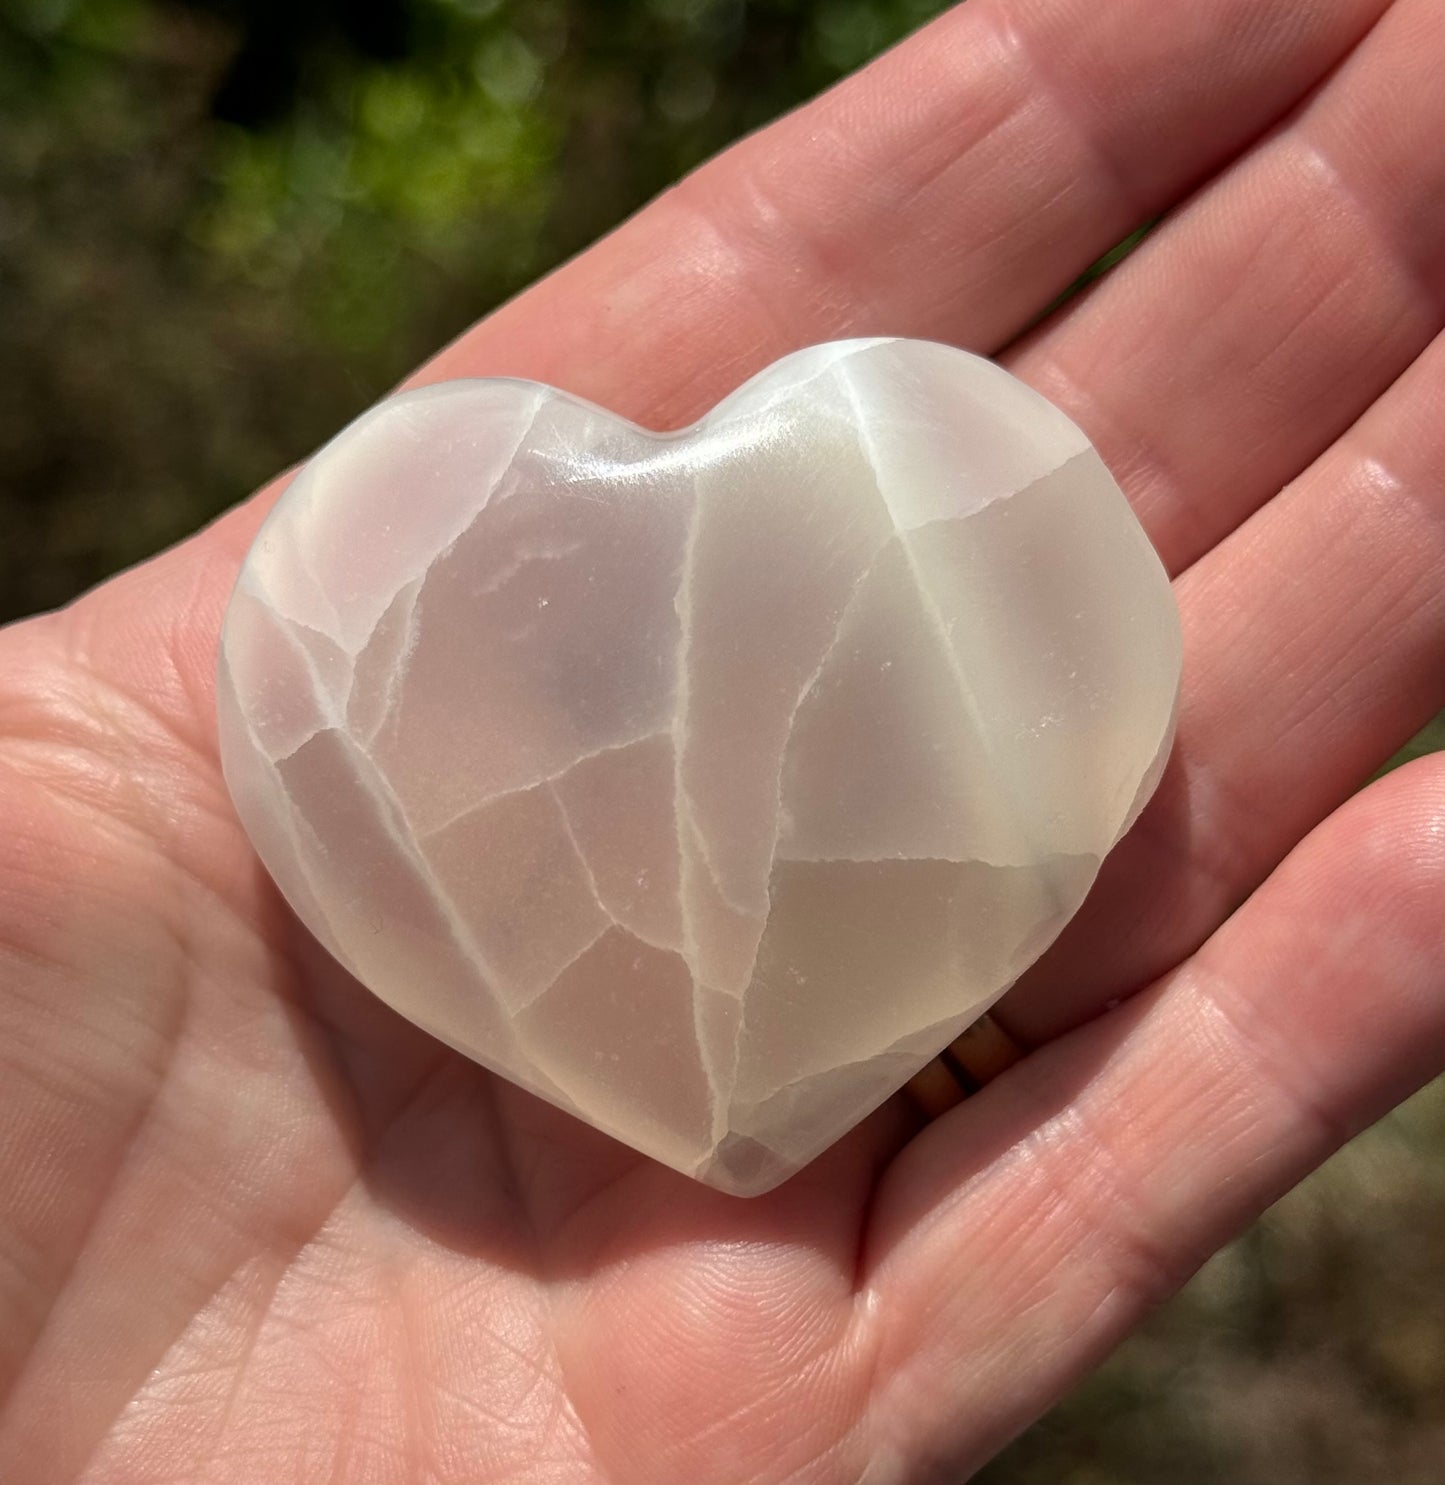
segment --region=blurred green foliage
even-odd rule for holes
[[[715,149],[848,72],[942,6],[933,0],[0,0],[0,620],[52,605],[190,529],[308,451],[478,315],[578,248]],[[1445,1480],[1445,1190],[1445,1089],[1438,1083],[1353,1146],[1222,1255],[1073,1398],[984,1472],[988,1485],[1314,1484]],[[1396,760],[1445,745],[1442,719]]]
[[[1441,1155],[1445,1148],[1445,1082],[1438,1081],[1354,1142],[1215,1258],[1061,1406],[975,1477],[974,1485],[1439,1485],[1445,1478],[1445,1192]],[[1362,986],[1361,1015],[1368,1015],[1368,986]]]
[[[709,153],[822,87],[942,7],[936,0],[291,0],[0,0],[0,374],[8,391],[0,410],[0,514],[9,538],[0,548],[0,619],[59,603],[101,576],[177,537],[310,449],[476,316],[596,236]]]
[[[1388,764],[1386,768],[1398,766],[1431,752],[1445,751],[1445,714],[1433,721],[1415,738]]]

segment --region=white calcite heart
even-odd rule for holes
[[[656,435],[553,389],[511,379],[454,382],[388,399],[318,453],[271,513],[241,572],[223,634],[218,709],[224,774],[254,846],[294,909],[339,962],[399,1012],[490,1068],[665,1163],[740,1195],[763,1192],[802,1166],[885,1098],[1003,992],[1058,933],[1155,784],[1169,748],[1182,644],[1167,575],[1085,435],[1040,396],[986,360],[929,342],[868,340],[822,345],[779,360],[686,431]]]

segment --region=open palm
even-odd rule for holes
[[[1061,942],[1004,1003],[999,1016],[1036,1051],[982,1094],[925,1129],[899,1098],[794,1181],[751,1203],[712,1193],[631,1153],[438,1046],[349,982],[292,921],[236,825],[215,761],[212,679],[222,605],[270,494],[61,612],[0,631],[0,1476],[10,1485],[327,1481],[356,1485],[504,1481],[685,1485],[956,1480],[1051,1403],[1210,1251],[1355,1130],[1445,1065],[1445,767],[1428,757],[1349,800],[1368,773],[1445,702],[1445,97],[1445,17],[1435,0],[1342,0],[1300,7],[1218,0],[1162,9],[1148,0],[973,0],[829,96],[734,150],[444,352],[418,379],[507,373],[547,380],[658,427],[687,422],[751,372],[798,344],[852,333],[921,335],[996,354],[1075,416],[1111,463],[1175,578],[1188,645],[1179,745],[1160,793]],[[1019,339],[1087,263],[1139,224],[1169,216],[1121,268]]]

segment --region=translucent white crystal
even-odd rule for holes
[[[1179,621],[1165,573],[1119,490],[1082,433],[1048,402],[986,360],[922,341],[872,340],[821,345],[778,361],[688,430],[659,436],[545,386],[506,380],[453,382],[384,401],[317,455],[273,510],[243,567],[223,635],[218,709],[226,780],[259,854],[296,911],[341,963],[397,1010],[464,1053],[658,1159],[731,1192],[760,1193],[795,1171],[875,1106],[1002,993],[1055,936],[1155,784],[1169,746],[1180,662]]]

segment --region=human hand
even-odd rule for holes
[[[926,1130],[899,1098],[778,1192],[746,1203],[705,1189],[628,1151],[435,1044],[348,981],[292,922],[238,828],[216,765],[212,681],[221,613],[242,555],[275,490],[62,612],[0,631],[0,1390],[0,1476],[10,1485],[241,1481],[443,1482],[920,1482],[958,1479],[1051,1403],[1217,1246],[1357,1129],[1445,1065],[1445,766],[1429,757],[1347,798],[1445,699],[1445,156],[1445,97],[1436,81],[1445,17],[1433,0],[1345,0],[1305,7],[1209,0],[1161,14],[1148,0],[973,0],[831,95],[732,151],[443,353],[418,376],[535,376],[659,427],[687,422],[750,373],[798,344],[849,334],[923,335],[994,353],[1072,414],[1114,468],[1176,580],[1187,642],[1179,743],[1158,797],[1109,862],[1085,911],[996,1015],[1037,1051]],[[1177,206],[1134,257],[1031,334],[1021,333],[1090,261],[1141,222]]]

